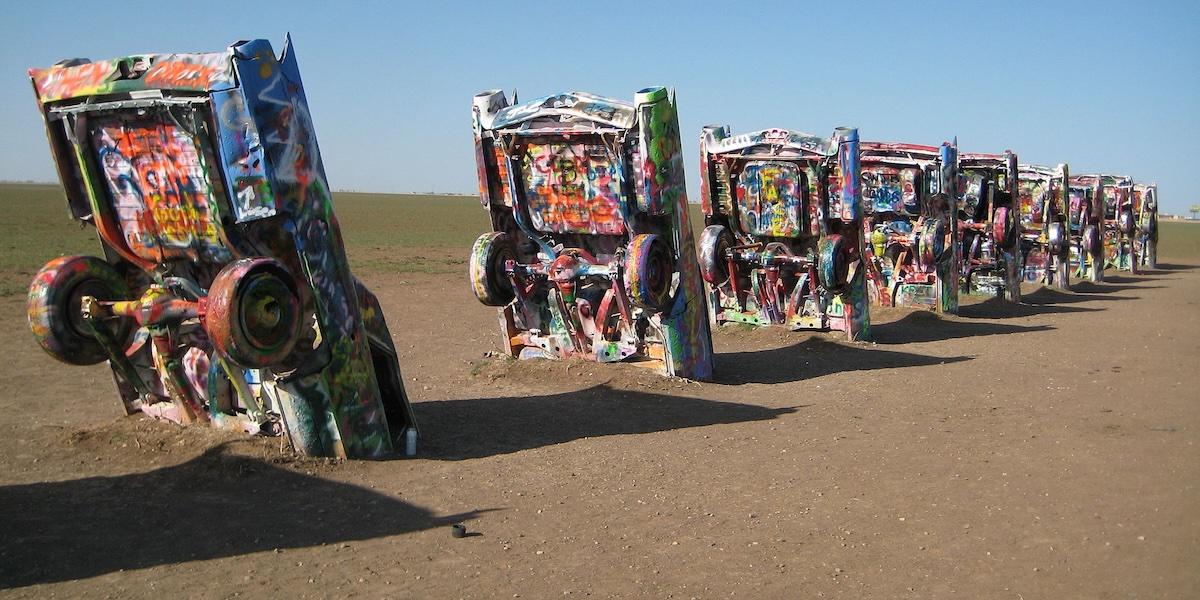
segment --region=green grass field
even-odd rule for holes
[[[352,267],[356,273],[390,272],[405,273],[465,273],[469,249],[475,238],[489,227],[487,215],[474,197],[344,193],[335,193],[335,203]],[[24,293],[33,274],[49,259],[64,254],[97,254],[99,243],[93,228],[80,226],[68,216],[66,202],[59,187],[47,185],[0,184],[0,202],[4,215],[0,224],[0,296]]]
[[[381,273],[464,273],[470,246],[477,236],[489,228],[487,215],[474,197],[347,193],[335,193],[335,203],[352,267],[359,274]],[[61,254],[94,254],[98,252],[98,242],[92,227],[81,227],[68,216],[65,200],[59,187],[48,185],[0,184],[0,204],[4,215],[0,222],[0,296],[24,293],[33,274],[48,260]],[[1160,239],[1159,260],[1200,258],[1200,223],[1163,222]],[[701,223],[698,207],[694,207],[692,222],[698,233]]]

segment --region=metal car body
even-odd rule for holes
[[[1055,167],[1032,165],[1018,165],[1018,183],[1021,244],[1020,249],[1024,280],[1065,289],[1070,288],[1071,255],[1074,239],[1078,237],[1080,230],[1072,219],[1068,203],[1069,167],[1065,164],[1060,164]]]
[[[35,276],[29,294],[29,322],[37,340],[54,357],[71,364],[110,363],[124,408],[183,424],[202,423],[265,434],[286,434],[298,452],[321,456],[374,457],[389,455],[400,443],[410,454],[415,448],[417,430],[400,375],[396,352],[377,299],[349,271],[291,39],[278,59],[267,40],[239,42],[218,53],[137,55],[96,62],[76,58],[30,74],[72,218],[97,229],[103,257],[66,256],[52,261]]]
[[[1136,215],[1133,208],[1134,198],[1134,182],[1129,176],[1100,174],[1095,176],[1099,182],[1098,188],[1103,200],[1102,204],[1104,212],[1103,243],[1106,268],[1111,267],[1120,271],[1137,272],[1138,260],[1134,243],[1137,231]]]
[[[706,126],[701,135],[701,196],[706,225],[699,242],[700,266],[709,294],[710,318],[713,324],[783,325],[792,329],[843,330],[849,340],[868,340],[871,332],[864,270],[862,265],[862,213],[858,174],[858,130],[840,127],[829,139],[786,129],[769,129],[731,136],[728,126]]]
[[[1021,242],[1018,197],[1018,164],[1016,154],[1007,150],[1001,154],[964,153],[959,156],[958,170],[960,183],[957,207],[961,221],[962,242],[960,276],[962,289],[965,293],[1001,297],[1015,303],[1020,301],[1021,263]]]
[[[481,303],[497,307],[505,352],[514,358],[579,358],[601,362],[628,361],[656,368],[668,375],[704,381],[712,375],[712,341],[689,217],[675,101],[662,87],[639,90],[633,103],[579,92],[563,93],[512,106],[498,89],[477,94],[473,102],[473,124],[481,202],[491,218],[492,231],[481,235],[473,247],[470,265],[471,286]]]
[[[871,301],[882,306],[904,306],[928,309],[947,314],[957,314],[959,293],[958,220],[947,192],[957,181],[957,147],[950,143],[943,143],[940,147],[903,143],[866,142],[861,145],[861,186],[864,210],[864,234],[867,240],[865,262]]]
[[[1157,267],[1158,219],[1157,184],[1139,184],[1135,183],[1133,190],[1133,213],[1135,217],[1137,229],[1134,239],[1134,253],[1137,258],[1139,266],[1153,269]]]
[[[1103,281],[1106,262],[1104,246],[1105,208],[1103,200],[1103,177],[1096,175],[1079,175],[1069,177],[1069,210],[1071,238],[1070,258],[1074,276],[1094,283]]]

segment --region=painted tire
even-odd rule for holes
[[[39,345],[50,355],[65,363],[75,365],[94,365],[109,358],[103,347],[92,335],[83,320],[80,304],[83,296],[91,296],[104,301],[128,300],[130,295],[127,283],[114,267],[100,258],[85,256],[64,256],[48,262],[35,276],[30,286],[27,307],[30,328]],[[130,321],[126,319],[117,319],[112,322],[120,328],[115,333],[118,343],[123,342],[129,333]]]
[[[732,235],[727,228],[721,225],[710,225],[703,230],[700,237],[700,253],[699,260],[702,277],[710,284],[719,286],[728,280],[729,276],[727,259],[725,253],[727,249],[733,246],[734,240]]]
[[[846,247],[848,243],[844,237],[838,234],[832,234],[820,240],[818,246],[818,276],[822,287],[829,291],[837,291],[842,289],[846,283],[849,265],[847,259]]]
[[[675,261],[668,243],[656,234],[638,234],[630,241],[627,251],[625,267],[625,281],[631,299],[636,306],[654,312],[660,312],[669,306],[675,266]]]
[[[924,263],[931,264],[941,260],[946,250],[945,237],[946,233],[944,223],[939,219],[931,219],[924,222],[920,234],[920,254]]]
[[[206,301],[204,326],[215,349],[232,362],[245,368],[262,368],[279,365],[289,357],[301,336],[302,319],[301,306],[294,278],[280,262],[271,258],[248,258],[235,261],[225,266],[213,281]]]
[[[996,208],[991,225],[992,229],[992,238],[997,245],[1003,247],[1007,237],[1008,230],[1007,209],[1004,207]]]
[[[510,237],[506,232],[491,232],[481,235],[475,242],[472,249],[469,266],[469,274],[473,291],[476,297],[482,304],[490,306],[506,306],[515,296],[511,283],[504,271],[506,261],[515,259],[515,249]]]
[[[1093,256],[1097,255],[1101,252],[1100,238],[1098,228],[1094,225],[1088,225],[1084,230],[1082,236],[1082,242],[1084,251]]]

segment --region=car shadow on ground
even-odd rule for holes
[[[483,511],[437,517],[429,510],[368,489],[323,479],[248,457],[234,455],[222,444],[185,463],[142,473],[0,487],[0,589],[93,577],[117,571],[235,556],[265,551],[358,541],[416,531],[473,518]]]
[[[1101,293],[1067,292],[1046,287],[1042,287],[1032,293],[1023,295],[1021,303],[1037,306],[1060,305],[1097,301],[1137,300],[1138,296],[1114,295]]]
[[[1104,309],[1065,305],[1042,304],[1038,305],[1028,304],[1016,304],[1001,298],[992,298],[981,302],[959,306],[958,317],[973,319],[1000,319],[1024,317],[1047,314],[1058,314],[1100,311]]]
[[[1162,279],[1162,277],[1150,274],[1142,273],[1134,275],[1126,273],[1124,274],[1106,274],[1103,282],[1110,284],[1135,284]]]
[[[760,406],[614,388],[605,383],[585,389],[552,395],[448,400],[414,403],[413,409],[424,430],[419,457],[443,460],[463,460],[505,454],[593,437],[650,433],[711,425],[775,419],[781,415],[795,412],[799,407],[771,408]]]
[[[811,379],[838,372],[885,369],[942,364],[971,360],[972,357],[962,356],[942,357],[879,349],[864,345],[843,344],[813,337],[787,347],[718,354],[715,358],[715,382],[719,384],[738,385],[753,383],[775,384]],[[877,327],[872,326],[873,336]]]
[[[1031,325],[1027,326],[955,320],[944,318],[929,311],[915,311],[896,321],[872,325],[872,337],[877,343],[889,345],[916,342],[927,342],[961,338],[1045,331],[1055,329],[1046,325]]]
[[[1157,271],[1180,271],[1193,270],[1199,268],[1197,265],[1173,264],[1167,263],[1159,263],[1152,269],[1147,269],[1147,272],[1152,274]]]
[[[1131,291],[1153,289],[1160,289],[1167,286],[1153,285],[1140,285],[1113,283],[1095,283],[1088,281],[1073,282],[1071,286],[1071,291],[1078,294],[1108,294],[1116,292]]]

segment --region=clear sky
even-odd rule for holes
[[[0,26],[0,180],[56,180],[25,69],[70,57],[110,58],[134,53],[214,51],[240,39],[268,38],[279,50],[286,32],[292,32],[331,185],[335,188],[393,192],[474,192],[476,188],[469,113],[471,95],[486,88],[518,89],[523,100],[561,91],[580,90],[632,100],[634,91],[653,84],[677,88],[692,196],[696,189],[699,127],[707,123],[727,123],[737,132],[776,126],[826,135],[837,125],[859,126],[862,138],[936,144],[957,135],[962,151],[1017,151],[1023,163],[1069,163],[1073,172],[1118,172],[1158,183],[1163,211],[1180,212],[1200,200],[1200,2],[796,2],[543,2],[269,2],[8,2]]]

